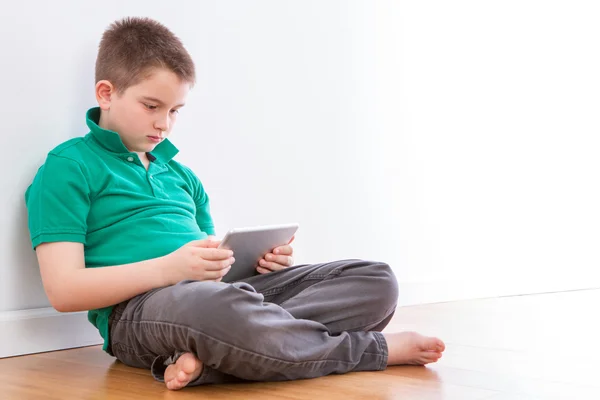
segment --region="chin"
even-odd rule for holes
[[[152,151],[156,148],[159,143],[152,143],[148,144],[144,145],[146,146],[142,146],[145,150],[143,151],[148,152]]]

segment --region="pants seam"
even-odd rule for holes
[[[188,326],[164,321],[143,321],[121,320],[121,322],[129,322],[134,324],[162,325],[176,328],[177,329],[185,329],[209,339],[220,343],[247,354],[264,358],[269,360],[292,365],[299,365],[308,363],[311,364],[331,362],[349,364],[355,364],[355,362],[337,360],[333,359],[317,360],[292,361],[276,358],[241,348],[213,337],[203,332]],[[157,337],[149,331],[147,333],[154,337]],[[376,334],[376,342],[381,346]]]
[[[282,293],[289,288],[297,286],[306,281],[311,280],[322,280],[327,277],[331,275],[335,275],[337,276],[341,274],[341,268],[337,268],[326,274],[311,274],[298,280],[294,281],[283,286],[276,287],[262,293],[265,297],[270,296],[276,295]]]

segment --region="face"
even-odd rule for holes
[[[148,77],[137,84],[129,87],[122,93],[117,93],[109,81],[101,81],[96,84],[96,94],[102,113],[99,125],[103,128],[117,132],[130,152],[144,153],[152,151],[159,143],[169,136],[176,122],[178,112],[184,104],[190,89],[190,84],[182,81],[175,73],[166,69],[153,69]]]

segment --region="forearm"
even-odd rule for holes
[[[61,284],[56,289],[59,295],[54,296],[55,302],[54,307],[60,312],[73,312],[101,308],[117,304],[152,289],[169,285],[165,276],[166,264],[168,260],[164,257],[161,257],[134,263],[100,268],[85,268],[76,270],[75,272],[63,277]]]

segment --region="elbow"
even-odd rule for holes
[[[86,310],[80,307],[78,307],[74,304],[67,302],[58,302],[54,301],[56,302],[51,302],[52,307],[57,311],[61,313],[75,312],[86,311]]]
[[[68,304],[53,302],[51,302],[52,307],[57,311],[61,313],[73,312],[74,311]]]
[[[82,311],[77,309],[76,309],[75,305],[65,296],[61,296],[51,290],[46,290],[46,293],[51,306],[57,311],[61,313],[73,312],[78,311]]]
[[[72,310],[71,306],[66,302],[60,299],[58,299],[54,297],[48,296],[49,301],[52,307],[57,311],[61,313],[71,312]]]

